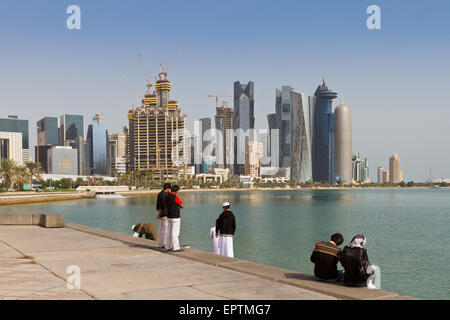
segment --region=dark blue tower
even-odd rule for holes
[[[315,103],[314,126],[312,160],[313,164],[312,168],[314,181],[323,182],[331,182],[333,178],[334,134],[334,115],[332,111],[332,100],[337,97],[337,93],[330,91],[323,80],[322,86],[320,84],[315,92],[316,101]]]

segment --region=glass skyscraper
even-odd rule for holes
[[[313,181],[330,182],[333,180],[333,160],[334,152],[333,148],[334,132],[334,115],[332,111],[332,100],[337,97],[337,93],[330,91],[323,80],[323,84],[319,85],[314,95],[316,97],[315,102],[314,123],[313,146],[313,154],[312,158],[313,164]]]
[[[290,86],[282,86],[281,89],[276,89],[276,119],[277,127],[279,130],[279,161],[280,167],[284,167],[286,168],[291,166],[291,98],[290,94],[291,88]]]
[[[45,117],[37,122],[37,142],[38,146],[49,145],[59,145],[59,138],[58,117]]]
[[[97,113],[93,118],[93,123],[88,127],[87,142],[88,142],[89,168],[92,175],[111,176],[108,142],[108,133],[105,127],[104,119],[100,113]]]
[[[235,125],[235,129],[244,129],[242,130],[254,129],[254,124],[255,120],[254,113],[254,83],[250,80],[246,85],[242,84],[237,80],[234,84],[234,97]]]
[[[291,180],[292,180],[298,183],[304,183],[313,179],[312,149],[314,126],[314,119],[315,97],[291,90],[290,92],[291,98],[291,138]]]
[[[250,137],[251,141],[255,138],[236,133],[236,130],[242,129],[245,133],[250,129],[254,129],[254,124],[255,120],[254,113],[254,83],[250,80],[246,85],[242,84],[237,80],[234,84],[234,110],[235,114],[234,119],[234,127],[235,133],[234,140],[234,174],[244,174],[245,170],[244,165],[244,160],[243,155],[245,154],[246,146]]]
[[[60,116],[60,136],[59,134],[60,145],[69,145],[69,143],[74,141],[78,137],[84,138],[84,117],[81,115],[75,115],[65,114]]]
[[[23,120],[15,118],[8,118],[6,119],[0,119],[0,132],[18,132],[22,133],[22,149],[29,149],[29,139],[28,120]]]

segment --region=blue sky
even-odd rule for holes
[[[266,114],[274,111],[275,88],[289,84],[299,91],[312,94],[324,75],[329,88],[344,96],[344,102],[351,108],[353,129],[353,149],[369,159],[372,179],[376,179],[376,166],[388,167],[388,157],[394,152],[399,153],[405,180],[426,180],[430,168],[434,178],[450,177],[450,120],[450,92],[448,88],[450,71],[450,3],[446,1],[365,1],[361,0],[329,1],[130,1],[43,1],[1,0],[0,8],[0,118],[13,113],[30,120],[30,139],[32,147],[36,143],[35,124],[41,117],[72,113],[83,114],[89,124],[95,112],[103,112],[109,132],[118,132],[127,123],[126,113],[132,104],[140,104],[136,91],[141,95],[145,92],[145,78],[136,54],[141,53],[149,72],[155,76],[163,59],[171,60],[185,40],[189,41],[175,61],[169,67],[169,77],[173,85],[172,97],[178,100],[190,123],[199,118],[215,115],[215,100],[206,96],[212,92],[232,95],[234,81],[254,81],[256,127],[267,128]],[[66,25],[66,9],[71,3],[81,7],[81,30],[67,30]],[[366,25],[366,9],[371,3],[381,7],[381,30],[367,30]],[[120,75],[125,74],[131,84]]]

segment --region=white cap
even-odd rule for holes
[[[133,225],[131,229],[134,231],[135,225]]]
[[[226,207],[230,206],[230,203],[228,202],[223,202],[222,207]]]

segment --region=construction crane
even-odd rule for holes
[[[160,75],[163,74],[167,77],[167,72],[169,67],[176,59],[179,55],[186,44],[187,44],[188,40],[185,40],[183,44],[179,47],[174,57],[170,60],[166,66],[165,68],[164,65],[163,65],[167,59],[163,60],[164,61],[160,63],[161,70]]]
[[[144,73],[145,78],[147,82],[146,86],[147,88],[147,94],[150,94],[151,82],[151,75],[149,75],[145,67],[145,66],[144,62],[140,53],[139,52],[138,57],[140,62]]]
[[[142,97],[139,93],[137,89],[133,86],[131,82],[125,74],[122,73],[120,74],[123,79],[126,80],[132,89],[136,94],[139,98],[143,98]]]
[[[219,97],[223,97],[232,98],[232,96],[225,95],[213,94],[209,94],[208,97],[215,97],[216,99],[216,107],[218,107],[219,103]]]

